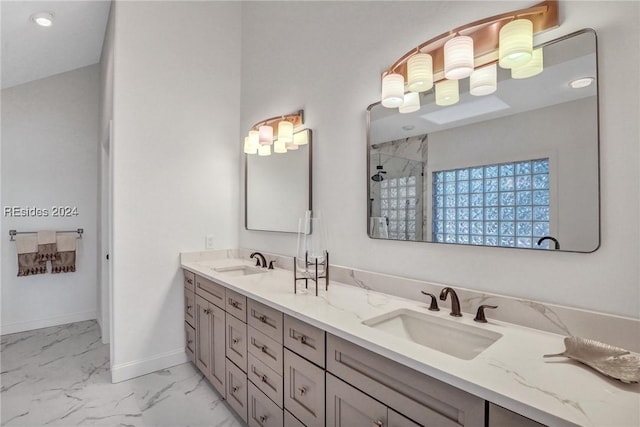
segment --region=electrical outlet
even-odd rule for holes
[[[212,234],[206,236],[206,249],[213,249],[214,247],[214,235],[210,235]]]

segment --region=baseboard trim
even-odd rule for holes
[[[112,383],[117,383],[163,369],[169,368],[181,364],[186,363],[188,358],[183,347],[181,348],[147,358],[124,363],[111,366],[111,371]]]
[[[10,323],[2,323],[0,330],[0,335],[4,335],[33,330],[49,327],[62,325],[77,322],[96,319],[96,311],[73,313],[41,319]]]

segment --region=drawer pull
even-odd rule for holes
[[[268,350],[266,346],[262,345],[264,346],[261,346],[261,350],[263,353],[267,353],[267,349]]]
[[[189,340],[187,340],[187,344],[189,344],[193,343],[193,340],[191,339]]]
[[[191,279],[187,279],[187,283],[189,284],[193,284],[193,280]]]
[[[378,420],[373,422],[373,427],[383,427],[384,425],[384,423],[382,421]]]
[[[305,387],[301,387],[297,389],[298,393],[302,396],[306,394],[307,390],[307,388]]]
[[[257,318],[263,323],[267,323],[267,320],[266,316],[262,315]]]
[[[232,300],[230,300],[230,305],[235,308],[238,309],[240,304],[236,301]]]
[[[238,391],[239,387],[237,386],[233,386],[232,389],[232,393],[234,393]]]
[[[187,310],[191,309],[193,306],[192,305],[188,305],[186,306]]]
[[[205,308],[204,313],[208,315],[209,314],[212,312],[212,309],[206,309]]]
[[[263,415],[259,417],[260,422],[263,423],[267,420],[268,417],[265,415]]]
[[[233,338],[232,341],[233,344],[237,344],[239,341],[239,339],[237,338]]]
[[[268,377],[266,375],[262,375],[260,378],[261,382],[266,383],[268,382]]]
[[[293,338],[296,340],[301,342],[301,344],[306,344],[307,340],[307,337],[304,335],[302,335],[296,336],[294,331]]]

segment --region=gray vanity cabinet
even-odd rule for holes
[[[332,375],[327,373],[326,378],[326,427],[347,427],[362,426],[387,427],[387,407],[381,403]]]
[[[245,423],[247,422],[248,406],[247,375],[228,359],[226,362],[226,399],[228,403],[243,420]]]
[[[191,362],[195,363],[196,340],[195,331],[195,312],[196,312],[194,287],[195,279],[195,274],[185,270],[183,271],[184,287],[184,311],[185,317],[184,321],[185,337],[185,352],[188,358]]]
[[[440,381],[434,379],[340,338],[327,334],[327,371],[355,387],[364,391],[376,400],[421,425],[428,426],[457,427],[484,427],[485,401],[479,398]],[[327,384],[327,395],[333,393]]]

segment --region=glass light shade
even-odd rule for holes
[[[252,146],[251,143],[249,136],[248,136],[244,138],[244,153],[249,154],[256,154],[258,146]]]
[[[459,101],[459,89],[458,80],[444,80],[435,84],[435,92],[436,104],[440,106],[447,106],[455,104]]]
[[[293,139],[293,143],[296,145],[304,145],[308,144],[307,133],[307,131],[301,131],[303,132],[298,132],[294,134]]]
[[[270,126],[264,125],[259,127],[259,143],[262,145],[269,145],[273,144],[273,128]]]
[[[286,143],[286,149],[289,150],[298,150],[299,148],[300,147],[293,142],[290,143]]]
[[[475,70],[470,77],[470,94],[476,96],[482,96],[490,94],[496,91],[497,87],[497,66],[495,63]]]
[[[249,141],[252,147],[258,148],[259,144],[259,132],[255,130],[251,130],[248,134]]]
[[[284,142],[279,139],[275,141],[273,145],[273,149],[274,153],[285,153],[287,152],[286,143]]]
[[[446,42],[444,46],[444,58],[445,78],[451,80],[457,80],[470,76],[474,69],[474,54],[473,39],[468,36],[457,36]]]
[[[420,101],[418,92],[409,92],[405,95],[403,104],[399,108],[399,113],[409,113],[417,111],[420,109]]]
[[[511,77],[514,79],[522,79],[535,76],[543,71],[543,48],[538,48],[533,51],[532,59],[525,64],[511,69]]]
[[[433,61],[431,55],[423,53],[418,53],[409,58],[407,65],[407,81],[408,87],[411,92],[423,92],[433,88]]]
[[[524,65],[531,59],[533,48],[533,25],[531,21],[527,19],[517,19],[503,26],[500,31],[499,36],[499,65],[503,68],[513,68]]]
[[[270,156],[271,154],[271,145],[260,145],[258,148],[258,155],[261,156]]]
[[[392,108],[398,107],[403,104],[404,96],[404,78],[401,74],[391,73],[385,76],[382,80],[382,94],[381,99],[383,107]]]
[[[31,20],[36,24],[43,27],[48,27],[52,26],[53,22],[53,14],[49,12],[40,12],[31,16]]]
[[[282,141],[284,144],[289,143],[293,141],[293,123],[288,121],[284,120],[278,123],[278,141]]]

